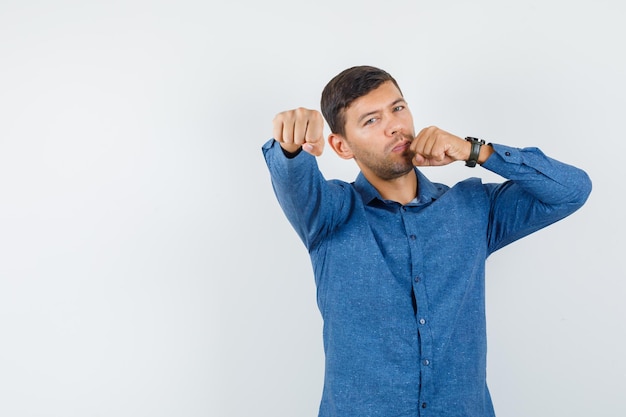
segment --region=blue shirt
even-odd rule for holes
[[[313,156],[304,152],[288,159],[276,141],[270,140],[262,148],[279,203],[310,254],[317,287],[317,301],[322,316],[325,359],[324,387],[319,412],[320,417],[483,417],[495,416],[486,380],[485,260],[491,253],[508,244],[571,214],[585,202],[591,190],[591,181],[582,170],[549,158],[536,148],[519,149],[493,144],[494,154],[481,166],[509,179],[501,184],[483,184],[479,178],[470,178],[451,187],[429,181],[417,168],[418,198],[406,205],[384,200],[361,172],[354,183],[324,179]]]

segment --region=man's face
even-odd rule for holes
[[[415,136],[412,116],[405,101],[400,92],[392,81],[387,81],[366,95],[355,100],[345,110],[345,139],[351,150],[358,165],[365,174],[373,174],[384,180],[397,178],[413,170],[412,155],[408,147]]]

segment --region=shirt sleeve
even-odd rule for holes
[[[348,216],[355,199],[354,195],[349,184],[339,181],[327,181],[323,176],[320,171],[315,157],[306,152],[301,152],[292,157],[287,157],[278,143],[274,139],[270,139],[262,147],[263,154],[270,173],[273,190],[281,207],[287,218],[309,251],[327,234],[345,220]]]
[[[566,217],[582,207],[591,192],[591,180],[583,170],[548,157],[539,148],[528,148],[520,149],[497,144],[493,144],[494,153],[481,166],[507,179],[503,184],[485,184],[491,203],[488,236],[489,252],[491,253],[510,243]]]

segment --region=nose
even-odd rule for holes
[[[386,127],[386,131],[387,135],[392,136],[402,133],[403,129],[403,127],[399,119],[391,114]]]

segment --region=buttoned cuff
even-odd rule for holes
[[[493,165],[493,169],[498,163],[515,164],[519,165],[523,163],[522,151],[518,148],[497,144],[492,143],[491,145],[495,152],[482,164],[483,167],[491,170]]]

